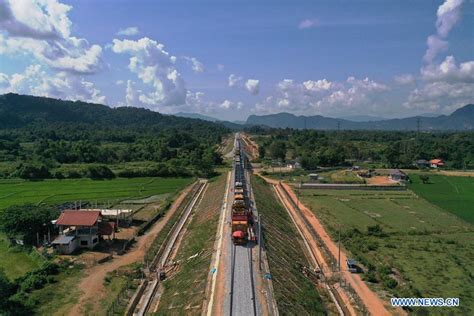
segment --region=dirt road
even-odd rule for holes
[[[146,252],[150,247],[153,241],[171,217],[176,211],[190,190],[191,186],[183,191],[174,202],[163,218],[156,223],[152,227],[145,235],[137,238],[137,241],[133,248],[123,255],[114,257],[114,259],[108,262],[94,266],[86,270],[87,277],[83,278],[80,284],[78,285],[82,292],[77,304],[72,307],[67,315],[83,315],[85,314],[96,315],[95,309],[101,301],[106,295],[103,284],[106,274],[126,265],[143,260]]]
[[[351,285],[369,312],[373,315],[390,315],[391,313],[387,309],[382,299],[377,296],[365,283],[358,274],[353,274],[343,268],[342,275],[347,282]],[[338,257],[338,248],[335,242],[331,239],[326,230],[312,211],[299,201],[298,203],[301,214],[309,224],[313,230],[317,233],[330,253],[336,258]],[[297,196],[288,184],[282,183],[282,186],[293,201],[297,202]],[[347,258],[345,251],[341,249],[341,262],[345,262]],[[263,177],[268,182],[275,185],[279,185],[278,181]],[[310,237],[306,239],[310,244],[317,245],[315,239]],[[323,257],[320,250],[316,253],[317,259],[322,261]],[[285,201],[288,207],[293,207],[289,201]],[[399,314],[404,314],[400,309]],[[328,269],[328,266],[322,268]]]

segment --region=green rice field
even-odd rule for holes
[[[0,210],[12,205],[31,203],[37,204],[41,203],[50,204],[57,204],[70,201],[120,201],[126,199],[137,199],[167,193],[172,193],[182,188],[191,182],[193,178],[150,178],[135,178],[131,179],[119,178],[111,180],[71,179],[60,180],[52,179],[41,181],[28,181],[17,179],[0,180]]]
[[[473,224],[474,224],[474,177],[453,176],[435,175],[429,175],[429,183],[425,184],[422,183],[418,175],[411,175],[412,183],[409,188],[419,195],[434,204]]]
[[[340,228],[342,243],[351,256],[357,260],[364,268],[363,278],[387,301],[392,297],[460,297],[461,307],[453,309],[437,309],[435,314],[468,315],[474,314],[474,266],[471,261],[474,256],[474,226],[467,222],[423,198],[421,193],[416,194],[411,191],[355,191],[333,190],[299,190],[303,203],[313,211],[323,223],[334,240],[338,238]],[[464,202],[456,203],[453,198],[450,203],[447,195],[439,197],[439,202],[451,206],[462,206]],[[461,186],[461,179],[457,183],[460,197],[469,198],[469,193]],[[382,228],[382,234],[369,233],[368,227],[378,225]],[[433,312],[427,309],[418,308],[413,312],[424,314]],[[435,192],[426,194],[436,200]],[[426,188],[434,188],[436,184],[427,185]],[[444,188],[450,187],[448,183],[443,183]],[[438,179],[433,177],[432,181],[436,183]]]

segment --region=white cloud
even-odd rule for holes
[[[399,84],[400,85],[407,85],[411,84],[415,82],[415,77],[411,74],[400,74],[402,75],[395,76],[394,79],[395,83]]]
[[[71,28],[72,24],[69,19],[68,14],[72,7],[61,3],[56,0],[37,0],[29,1],[23,0],[7,1],[0,1],[0,54],[31,54],[41,61],[56,69],[78,74],[94,73],[102,68],[103,64],[101,59],[102,49],[99,45],[90,45],[87,40],[71,36]]]
[[[192,70],[197,73],[201,73],[204,72],[204,66],[197,58],[193,57],[183,56],[183,60],[184,59],[189,62],[192,66]]]
[[[231,109],[240,109],[243,107],[243,103],[241,102],[235,102],[225,99],[219,106],[220,108],[228,110]]]
[[[462,63],[457,66],[454,56],[447,56],[443,62],[439,65],[433,64],[426,66],[421,69],[421,73],[424,80],[433,82],[434,81],[445,81],[450,83],[457,82],[463,82],[467,83],[470,82],[474,82],[474,61],[470,61]]]
[[[136,41],[126,39],[122,40],[114,39],[112,49],[116,53],[126,53],[131,55],[129,66],[130,71],[138,76],[144,84],[152,89],[147,93],[139,93],[138,100],[149,107],[155,109],[159,107],[177,106],[185,104],[187,92],[184,81],[175,66],[176,58],[164,50],[164,45],[155,41],[145,37]]]
[[[116,83],[116,85],[123,85],[125,83],[124,80],[117,80]]]
[[[243,78],[234,74],[230,74],[228,78],[228,86],[231,87],[236,87],[241,85]]]
[[[305,19],[300,22],[298,26],[299,29],[306,29],[316,27],[318,23],[317,24],[317,20],[313,19]]]
[[[463,1],[464,0],[445,0],[445,2],[438,7],[437,13],[436,30],[436,34],[429,36],[427,40],[427,45],[428,47],[423,59],[426,63],[431,63],[438,54],[446,50],[448,46],[448,42],[443,39],[446,39],[449,33],[454,26],[460,19],[460,11]]]
[[[317,114],[315,113],[334,114],[361,113],[361,110],[382,108],[387,102],[386,98],[384,94],[391,89],[386,85],[367,78],[361,79],[350,77],[344,82],[332,82],[326,79],[314,80],[310,80],[300,83],[296,82],[291,79],[284,79],[277,84],[275,94],[268,97],[261,102],[257,103],[255,110],[259,113],[272,113],[284,111],[288,111],[303,114]]]
[[[139,100],[139,95],[134,86],[134,84],[131,80],[127,80],[126,92],[125,101],[127,106],[133,106],[137,107],[140,106],[141,102]]]
[[[223,64],[217,64],[217,70],[219,71],[223,71],[225,67]]]
[[[458,82],[452,83],[441,81],[439,82],[431,82],[426,84],[419,88],[414,89],[410,94],[407,101],[404,104],[405,107],[415,109],[443,112],[444,113],[448,113],[471,102],[474,98],[474,84],[470,83]]]
[[[228,78],[228,86],[232,88],[233,87],[241,89],[245,89],[253,95],[257,95],[259,93],[260,87],[260,81],[256,79],[244,79],[243,77],[235,75],[236,74],[231,74]]]
[[[448,113],[457,108],[473,102],[474,96],[474,61],[469,61],[457,64],[454,56],[447,56],[444,61],[439,64],[430,64],[425,66],[420,70],[421,74],[422,84],[410,92],[407,100],[403,105],[408,108],[413,108],[432,111],[439,111],[444,113]]]
[[[139,34],[139,30],[138,27],[132,26],[134,27],[129,27],[122,29],[119,30],[116,34],[116,35],[121,36],[130,36],[137,35]]]
[[[253,95],[257,95],[259,92],[259,80],[253,79],[248,79],[245,84],[245,88]]]
[[[458,21],[460,16],[460,10],[463,0],[447,0],[441,5],[440,5],[437,11],[437,17],[436,26],[438,34],[443,37],[447,37],[447,36],[453,27]]]
[[[448,42],[439,38],[437,35],[430,35],[427,39],[427,45],[428,47],[423,58],[424,62],[431,63],[436,56],[440,53],[446,51],[448,48]]]
[[[65,72],[59,72],[55,74],[48,74],[41,65],[29,65],[23,73],[16,73],[9,76],[5,74],[0,74],[0,92],[5,93],[10,92],[63,99],[68,100],[79,100],[87,102],[99,103],[103,104],[106,103],[106,99],[97,88],[95,88],[94,84],[79,77]]]
[[[304,87],[308,90],[311,91],[320,91],[327,90],[331,89],[333,85],[332,82],[331,82],[326,79],[324,79],[315,81],[310,80],[303,82]]]

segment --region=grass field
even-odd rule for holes
[[[323,315],[328,307],[323,302],[320,295],[315,286],[308,278],[304,276],[300,269],[301,266],[309,266],[309,262],[305,256],[303,248],[303,243],[295,227],[286,211],[281,204],[277,202],[277,198],[270,187],[260,177],[253,177],[252,182],[257,208],[262,217],[264,242],[267,253],[274,290],[275,298],[280,314],[285,315]]]
[[[223,174],[211,182],[188,227],[176,259],[181,262],[179,269],[176,275],[163,283],[165,290],[162,296],[157,314],[160,315],[177,315],[182,313],[186,309],[186,315],[201,315],[211,260],[221,206],[226,184],[227,172]],[[197,254],[199,255],[191,259],[188,259]]]
[[[350,170],[345,169],[341,170],[332,170],[328,171],[322,170],[316,172],[320,177],[320,182],[325,183],[334,183],[357,184],[363,184],[365,183],[364,179],[358,177],[356,172]],[[283,168],[276,167],[274,168],[270,168],[266,170],[268,173],[268,177],[278,180],[297,183],[302,182],[309,182],[309,172],[305,171],[301,169],[294,170],[290,170]]]
[[[7,276],[12,281],[28,272],[39,268],[43,260],[41,257],[33,252],[29,253],[23,249],[15,247],[10,247],[10,243],[4,235],[0,233],[0,270],[3,269]]]
[[[474,177],[453,176],[429,175],[429,183],[423,184],[418,175],[411,176],[412,182],[410,188],[425,199],[438,206],[473,224],[474,224]]]
[[[42,315],[67,315],[68,310],[75,304],[80,296],[81,291],[76,285],[79,283],[81,278],[83,277],[84,271],[80,266],[74,266],[74,267],[62,272],[58,275],[54,277],[55,283],[47,284],[44,288],[34,291],[30,294],[28,299],[30,304],[35,307],[35,314]]]
[[[174,192],[188,184],[194,179],[190,178],[136,178],[130,179],[119,178],[111,180],[71,179],[61,180],[47,180],[35,182],[16,179],[0,180],[0,210],[5,208],[11,205],[29,203],[39,203],[54,204],[72,201],[117,201],[125,199],[140,198],[155,195]]]
[[[343,245],[355,258],[367,268],[364,276],[371,286],[383,293],[389,293],[393,296],[406,297],[461,297],[461,308],[448,310],[437,309],[436,313],[465,315],[474,313],[474,267],[471,262],[474,257],[474,226],[445,211],[408,191],[397,192],[389,191],[361,191],[299,190],[304,203],[312,209],[322,221],[334,239],[337,240],[338,230],[340,226]],[[378,235],[369,233],[367,227],[379,224],[384,233]],[[396,280],[398,284],[394,285],[391,279]],[[419,312],[426,313],[427,309]]]

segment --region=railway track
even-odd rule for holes
[[[165,242],[150,266],[149,280],[145,283],[145,289],[138,292],[139,294],[137,298],[138,302],[132,314],[138,316],[142,316],[147,314],[153,312],[152,307],[156,309],[160,294],[159,292],[160,278],[161,272],[165,272],[167,267],[171,262],[172,254],[175,252],[178,245],[183,236],[184,228],[193,210],[198,203],[208,185],[207,181],[201,181],[198,188],[189,202],[187,203],[180,219],[172,228],[167,237]]]
[[[233,244],[231,256],[232,256],[231,263],[231,280],[230,303],[229,315],[258,315],[256,297],[253,264],[253,260],[252,247],[248,247],[243,251],[239,251],[236,245]],[[241,262],[247,260],[246,265],[237,268],[238,277],[245,276],[239,280],[246,281],[247,286],[242,286],[244,282],[237,282],[237,287],[235,282],[236,266],[236,262]],[[248,293],[247,300],[250,304],[250,310],[248,304],[242,305],[242,292]],[[237,300],[234,299],[234,295],[240,295]]]
[[[259,315],[260,309],[256,295],[256,283],[254,270],[253,251],[257,244],[252,238],[252,233],[255,237],[255,228],[253,224],[255,213],[253,213],[250,226],[248,240],[242,244],[231,243],[230,251],[231,255],[230,264],[230,282],[228,315]],[[243,190],[243,195],[246,207],[255,212],[252,199],[250,185],[248,181],[248,172],[250,165],[244,151],[240,151],[241,158],[239,163],[234,163],[233,168],[234,179],[232,179],[233,183],[230,190],[235,190],[235,183],[239,183]],[[228,212],[229,219],[232,221],[232,212]],[[237,148],[242,148],[242,145],[237,145]],[[231,200],[230,206],[235,201]],[[238,138],[235,142],[241,142]]]

